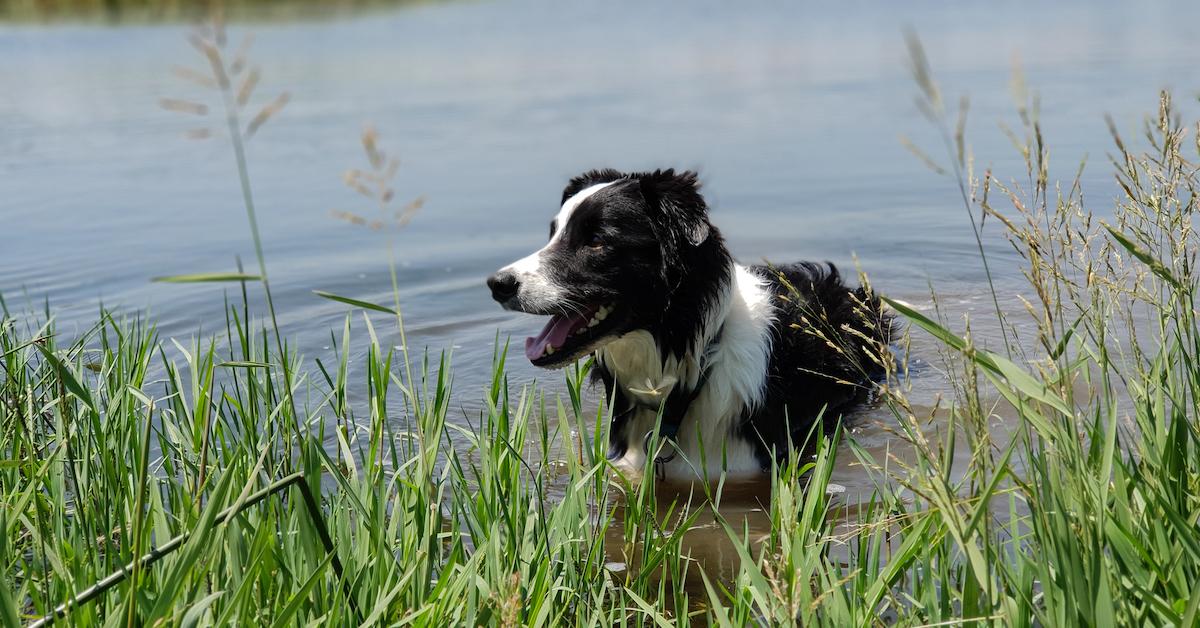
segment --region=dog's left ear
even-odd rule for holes
[[[669,219],[669,223],[679,229],[680,239],[693,246],[698,246],[708,239],[710,232],[706,203],[699,191],[700,185],[697,174],[689,170],[676,173],[673,168],[640,175],[638,178],[643,196],[652,208],[656,208]]]

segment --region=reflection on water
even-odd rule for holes
[[[269,21],[307,19],[326,19],[425,3],[433,0],[226,0],[217,3],[207,0],[11,0],[0,3],[0,20],[24,23],[99,22],[116,25],[192,21],[207,17],[214,7],[218,7],[226,18],[234,20]]]
[[[932,175],[895,140],[898,133],[937,146],[912,104],[900,27],[917,27],[946,91],[972,95],[968,133],[978,168],[991,167],[1003,180],[1023,173],[1022,161],[995,122],[1013,117],[1008,78],[1014,56],[1021,58],[1029,84],[1042,92],[1042,126],[1059,171],[1108,149],[1104,112],[1123,130],[1134,127],[1164,85],[1190,95],[1200,83],[1200,39],[1193,35],[1200,4],[1024,3],[973,6],[920,3],[898,6],[880,1],[847,5],[747,8],[719,2],[689,6],[534,2],[430,4],[331,21],[254,23],[264,93],[291,92],[291,105],[250,146],[250,164],[281,327],[307,359],[330,356],[330,329],[341,329],[346,307],[313,296],[318,289],[376,302],[391,301],[386,242],[376,234],[337,222],[330,210],[353,210],[358,199],[341,184],[344,169],[361,161],[359,133],[372,122],[403,159],[396,184],[399,197],[426,196],[425,209],[399,237],[399,284],[413,348],[453,349],[456,404],[464,419],[478,412],[496,341],[534,333],[541,320],[499,311],[482,283],[491,271],[540,247],[565,180],[584,169],[609,166],[630,170],[670,166],[700,168],[716,223],[741,261],[831,260],[869,273],[877,290],[929,309],[931,285],[949,321],[971,314],[984,345],[996,342],[983,322],[991,306],[971,232],[951,181]],[[223,327],[223,288],[150,284],[152,276],[227,270],[254,256],[227,147],[181,140],[189,125],[157,108],[160,98],[180,95],[169,68],[195,63],[182,25],[44,26],[0,24],[0,223],[11,234],[0,253],[0,291],[12,305],[49,299],[64,332],[90,322],[100,303],[123,310],[148,309],[163,336],[186,338]],[[867,408],[852,423],[850,435],[879,461],[898,455],[893,421],[885,409]],[[1022,280],[1009,247],[986,225],[985,238],[1003,307],[1019,315]],[[760,488],[725,495],[722,513],[765,534]],[[833,475],[849,505],[871,494],[871,479],[850,455],[842,455]],[[703,525],[688,536],[692,554],[723,569],[732,559],[722,533]],[[934,367],[913,377],[911,399],[928,410],[947,386]],[[70,3],[2,3],[0,19],[42,21]],[[537,371],[513,355],[509,379],[515,388],[536,381],[561,391],[561,374]],[[1110,199],[1116,190],[1106,170],[1084,170],[1083,191],[1093,199]],[[910,351],[936,367],[936,345],[918,334]],[[380,344],[398,346],[399,333],[380,323]],[[231,3],[235,18],[258,3]],[[299,13],[318,3],[288,3]],[[336,7],[377,6],[348,0]],[[362,347],[349,360],[361,364]]]
[[[680,544],[680,552],[689,559],[689,566],[683,582],[670,583],[670,587],[681,587],[693,601],[707,599],[701,572],[722,581],[730,582],[736,577],[740,562],[738,549],[723,526],[713,514],[710,502],[695,487],[660,485],[656,488],[655,501],[660,516],[661,534],[669,536],[686,521],[690,522]],[[771,486],[769,481],[723,484],[720,496],[720,518],[738,532],[747,532],[756,559],[759,547],[770,534],[771,525],[770,512]],[[607,529],[605,547],[610,569],[619,575],[643,559],[643,547],[637,538],[627,538],[623,526],[615,525]],[[624,507],[618,506],[614,511],[619,523],[625,516]]]

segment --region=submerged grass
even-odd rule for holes
[[[766,538],[756,538],[745,521],[721,512],[722,485],[704,486],[689,494],[666,494],[655,481],[635,483],[611,475],[604,456],[608,418],[584,403],[587,363],[566,372],[566,395],[554,399],[530,388],[513,389],[506,378],[506,347],[498,343],[482,408],[466,425],[450,419],[452,369],[447,355],[397,353],[376,341],[375,320],[348,312],[331,354],[310,362],[290,351],[269,310],[260,322],[250,312],[248,290],[266,285],[266,261],[256,276],[239,271],[174,279],[240,282],[241,300],[226,308],[226,332],[186,344],[162,341],[149,321],[101,312],[93,328],[72,338],[61,336],[50,313],[13,312],[0,300],[0,615],[6,625],[59,620],[74,625],[1197,625],[1200,611],[1200,432],[1193,411],[1200,390],[1200,334],[1196,327],[1195,163],[1184,156],[1198,151],[1164,93],[1141,153],[1115,133],[1112,166],[1123,195],[1109,223],[1101,223],[1083,203],[1077,176],[1065,189],[1050,182],[1049,160],[1034,106],[1021,106],[1013,138],[1028,165],[1023,177],[975,176],[959,122],[942,126],[954,177],[973,221],[978,210],[999,224],[1023,260],[1031,296],[1023,299],[1034,335],[998,310],[996,320],[968,323],[966,333],[901,301],[891,305],[920,333],[930,333],[944,347],[951,387],[932,415],[920,417],[905,393],[905,379],[882,350],[890,375],[880,401],[893,411],[896,457],[878,461],[841,433],[814,435],[813,453],[772,471]],[[686,555],[685,538],[696,527],[718,527],[740,557],[733,573],[707,568]],[[828,490],[836,456],[853,456],[876,477],[873,494],[847,501]],[[390,170],[373,133],[364,140],[372,173],[358,173],[352,181],[378,184],[373,200],[398,222],[411,212],[390,210]],[[931,121],[946,124],[940,97],[918,47],[913,53]],[[395,308],[322,294],[357,309],[386,313],[402,331],[399,284],[394,282]],[[1004,348],[981,347],[969,330],[985,324],[1004,328]],[[366,343],[366,358],[351,365],[352,345]],[[1003,416],[1012,429],[989,429]]]

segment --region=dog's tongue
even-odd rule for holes
[[[569,336],[579,329],[587,325],[594,310],[590,308],[582,314],[560,315],[553,315],[543,329],[536,337],[530,337],[525,339],[525,350],[527,358],[531,361],[541,357],[544,353],[547,346],[562,347]]]

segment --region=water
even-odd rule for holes
[[[1022,162],[996,123],[1017,124],[1008,84],[1015,58],[1041,98],[1043,126],[1057,177],[1070,178],[1085,155],[1084,191],[1092,209],[1102,215],[1117,192],[1103,158],[1110,144],[1102,114],[1109,113],[1128,136],[1157,104],[1157,89],[1170,87],[1189,114],[1200,82],[1200,41],[1193,35],[1200,8],[1196,4],[992,3],[969,6],[875,2],[752,10],[723,3],[588,6],[545,2],[439,4],[324,21],[236,24],[232,34],[256,33],[252,57],[264,70],[256,104],[286,89],[292,103],[250,142],[249,157],[273,287],[284,332],[308,358],[328,356],[330,329],[340,329],[346,307],[312,295],[318,289],[376,302],[390,302],[386,236],[330,217],[335,208],[371,215],[371,206],[340,182],[345,169],[365,166],[358,135],[367,122],[380,129],[383,146],[404,159],[396,183],[399,197],[428,199],[415,221],[397,236],[401,293],[413,347],[452,350],[457,397],[466,413],[475,410],[490,369],[494,339],[534,334],[542,321],[498,310],[482,282],[492,270],[541,246],[565,180],[583,169],[608,165],[627,170],[672,166],[700,169],[715,222],[742,261],[833,260],[850,270],[856,258],[881,292],[924,305],[932,284],[953,316],[991,307],[975,242],[952,180],[932,174],[897,141],[906,134],[944,162],[944,153],[914,104],[902,32],[906,25],[918,30],[950,103],[964,92],[972,97],[968,134],[977,169],[992,167],[1002,178],[1023,177]],[[183,132],[203,122],[158,108],[161,97],[211,98],[171,75],[170,66],[202,67],[180,24],[148,26],[0,25],[0,289],[12,306],[48,300],[65,332],[91,324],[100,304],[126,311],[149,310],[163,336],[185,338],[223,326],[222,286],[151,284],[153,276],[231,270],[237,255],[253,265],[254,254],[228,145],[184,140]],[[1004,307],[1020,311],[1017,262],[992,222],[984,235]],[[883,453],[891,442],[886,412],[861,416],[854,434],[869,450]],[[517,353],[510,362],[514,385],[538,378],[555,390],[562,378],[529,368]],[[845,462],[833,479],[853,492],[868,487],[861,470]],[[931,398],[943,384],[934,373],[917,379],[914,396]],[[918,337],[915,352],[936,363],[935,346]],[[390,325],[380,324],[381,342],[400,344]]]

